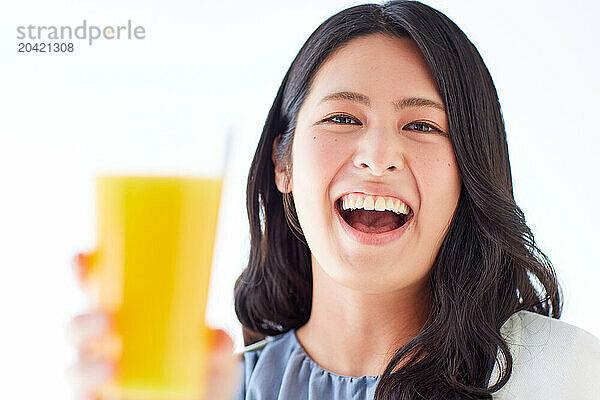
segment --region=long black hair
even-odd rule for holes
[[[374,399],[422,399],[488,398],[508,381],[512,370],[512,356],[500,332],[501,327],[514,312],[526,310],[556,318],[561,314],[561,294],[555,273],[549,260],[537,246],[522,212],[515,202],[504,123],[496,90],[491,77],[479,53],[463,32],[444,14],[417,1],[390,1],[383,4],[365,4],[343,10],[322,23],[306,41],[287,72],[267,117],[248,176],[247,189],[247,208],[251,232],[251,246],[248,265],[235,284],[235,310],[244,328],[246,345],[267,335],[275,335],[304,325],[310,317],[312,293],[311,255],[297,217],[292,195],[280,193],[276,187],[272,150],[276,136],[275,158],[291,175],[293,138],[298,113],[318,69],[331,54],[352,39],[376,33],[396,37],[408,37],[416,42],[429,66],[446,109],[451,142],[462,180],[461,194],[451,224],[433,264],[430,274],[431,311],[427,325],[418,335],[398,349],[380,378]],[[488,379],[497,353],[500,367],[499,378],[488,387]]]

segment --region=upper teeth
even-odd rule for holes
[[[384,196],[373,196],[354,193],[350,193],[341,197],[343,210],[352,209],[360,209],[382,211],[387,210],[392,211],[398,214],[403,214],[407,215],[409,212],[409,208],[407,204],[396,198]]]

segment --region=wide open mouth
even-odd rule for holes
[[[392,211],[387,210],[383,211],[356,209],[351,209],[343,210],[341,198],[335,201],[335,206],[346,223],[355,229],[362,232],[372,234],[379,234],[389,232],[398,229],[407,223],[413,217],[413,212],[410,208],[408,214],[398,214]]]

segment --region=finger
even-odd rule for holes
[[[212,339],[212,344],[209,357],[209,373],[220,374],[227,374],[231,366],[233,354],[233,341],[225,331],[218,329],[216,329],[211,331]]]
[[[220,329],[211,329],[211,337],[213,349],[220,352],[232,352],[234,345],[233,341],[229,335],[224,330]]]
[[[94,396],[100,387],[114,376],[114,366],[108,363],[102,362],[94,362],[90,363],[78,362],[69,367],[66,372],[66,377],[74,392],[77,398],[82,398]]]
[[[89,264],[91,253],[79,253],[74,256],[73,262],[73,267],[78,281],[81,286],[83,286],[86,279],[88,275],[90,263]]]
[[[102,398],[99,394],[95,393],[82,393],[80,394],[76,394],[77,398],[76,396],[75,400],[103,400]]]
[[[212,330],[212,341],[213,345],[209,357],[208,365],[207,388],[205,399],[214,399],[218,400],[231,399],[234,392],[237,388],[239,378],[238,373],[238,366],[239,358],[233,355],[233,341],[225,331],[220,330]]]
[[[116,363],[120,358],[122,354],[122,339],[120,335],[114,331],[107,331],[99,336],[95,336],[82,342],[78,350],[81,360],[88,361],[106,361]]]
[[[69,322],[65,334],[68,341],[78,348],[86,341],[95,336],[99,336],[108,331],[114,326],[114,323],[111,316],[102,312],[97,311],[78,315]]]
[[[77,398],[76,396],[75,400],[103,400],[101,396],[99,394],[89,393],[85,393],[83,394],[76,394]]]

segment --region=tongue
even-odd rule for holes
[[[387,232],[396,229],[400,224],[400,217],[391,211],[371,211],[358,209],[352,211],[348,214],[347,221],[352,227],[362,232],[375,234]]]

